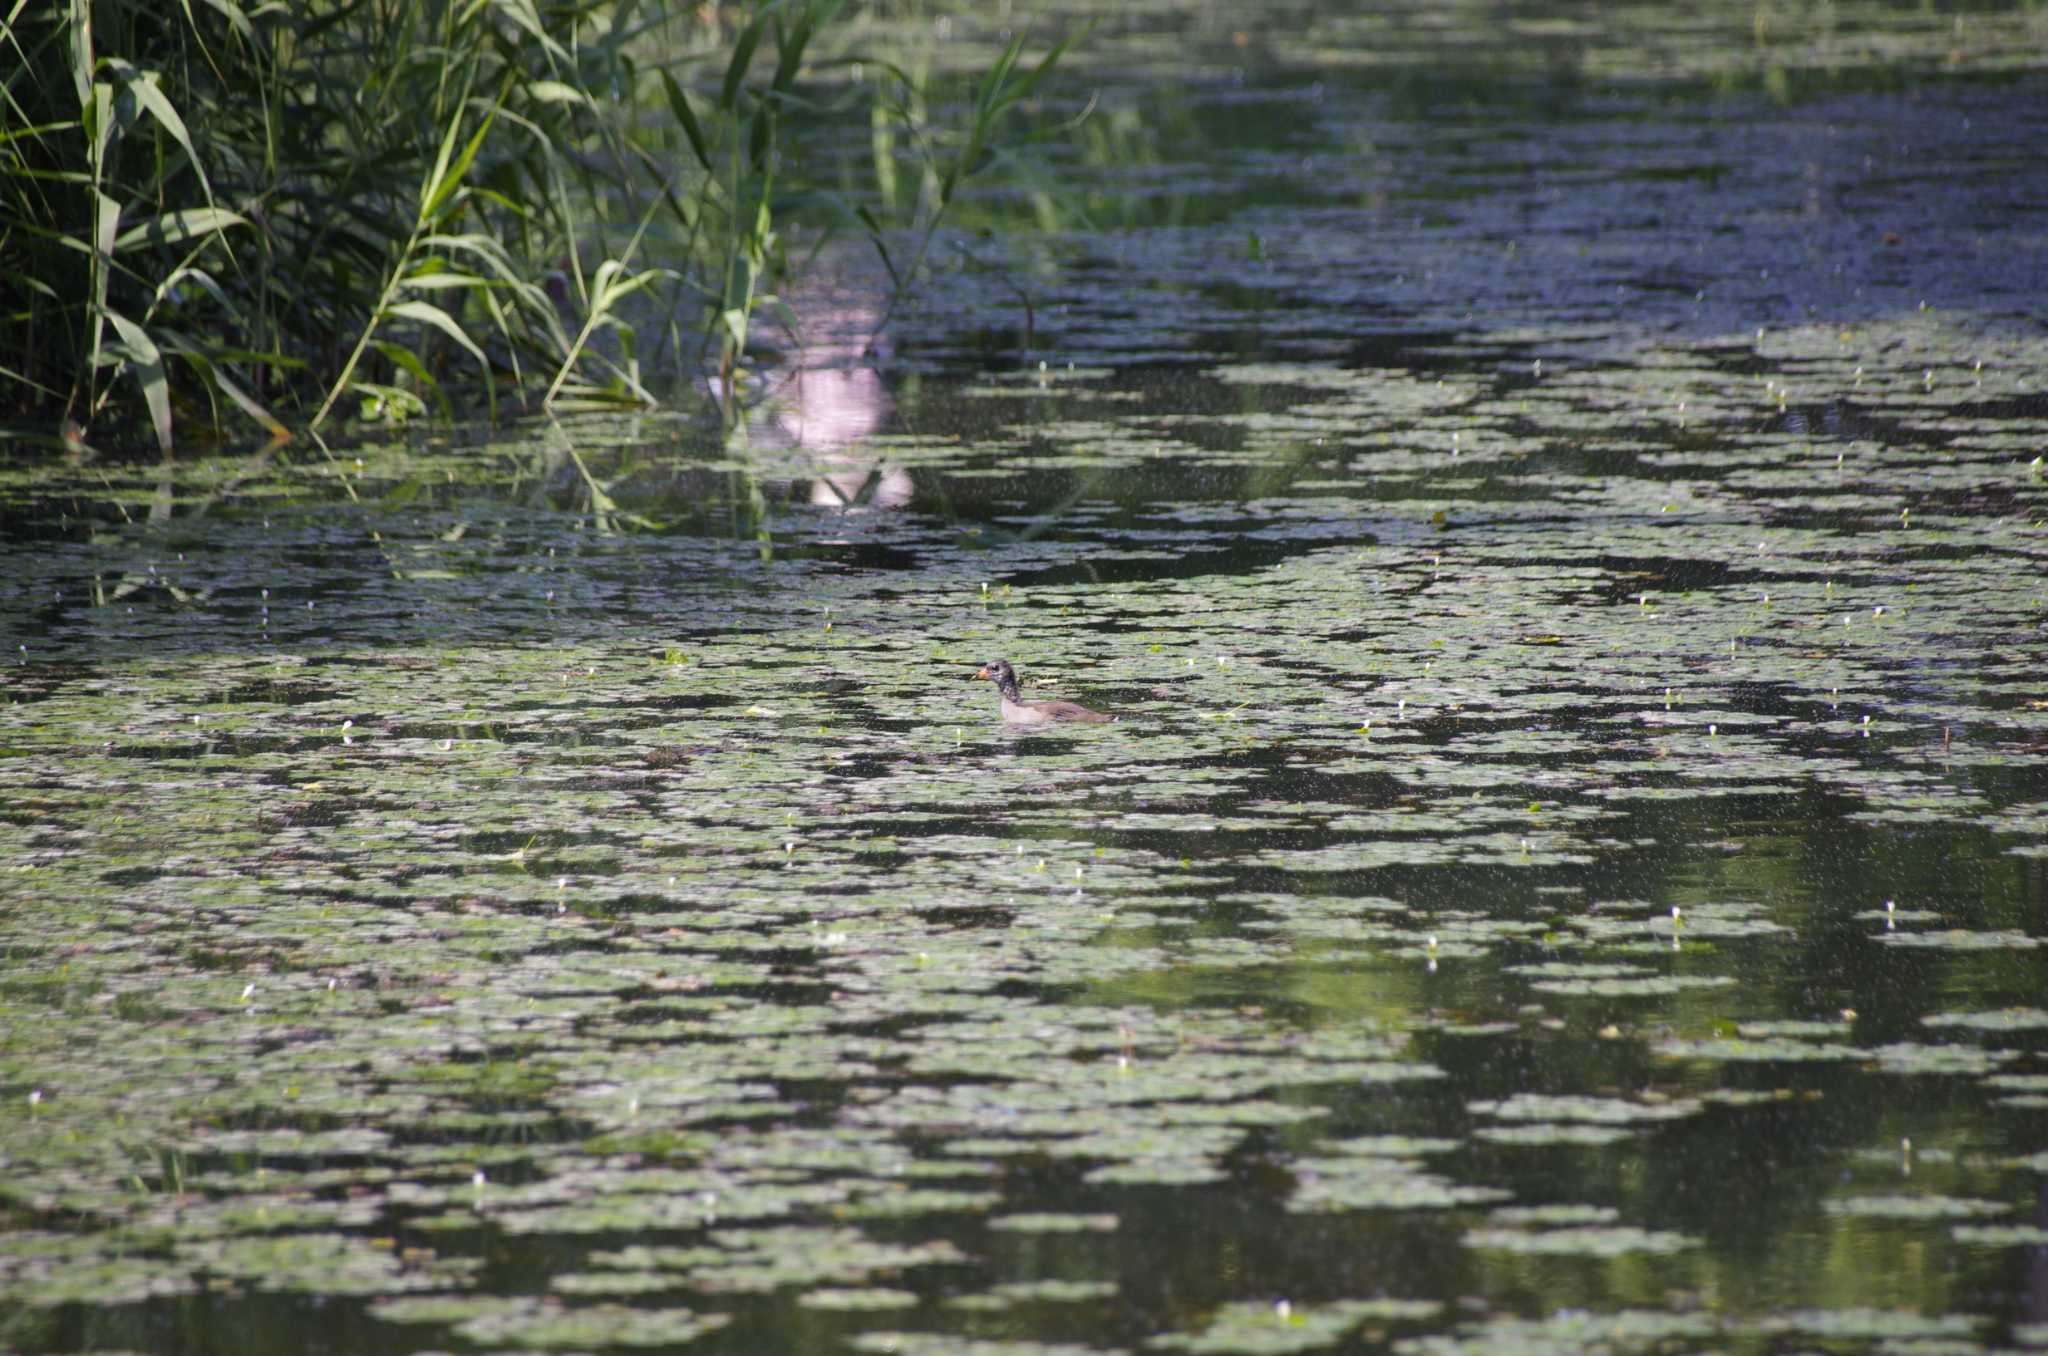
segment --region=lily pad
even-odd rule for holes
[[[1184,1351],[1192,1353],[1246,1353],[1251,1356],[1327,1349],[1366,1322],[1412,1321],[1433,1317],[1443,1306],[1432,1300],[1368,1299],[1297,1305],[1289,1302],[1230,1304],[1216,1311],[1200,1332],[1167,1334],[1146,1339],[1147,1349]]]
[[[1921,1018],[1923,1025],[1939,1029],[1958,1028],[1989,1032],[2022,1031],[2048,1029],[2048,1012],[2037,1008],[2016,1007],[1987,1011],[1957,1012],[1934,1014]]]
[[[2000,1202],[1971,1198],[1960,1198],[1935,1195],[1865,1195],[1830,1198],[1822,1203],[1828,1214],[1866,1218],[1908,1219],[1912,1220],[1977,1218],[2008,1213],[2010,1207]]]
[[[1614,1257],[1635,1253],[1669,1253],[1700,1245],[1701,1240],[1666,1231],[1645,1230],[1631,1225],[1589,1225],[1532,1230],[1515,1228],[1481,1228],[1467,1231],[1463,1237],[1464,1246],[1477,1249],[1534,1255]]]

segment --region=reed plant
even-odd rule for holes
[[[843,18],[843,0],[773,0],[671,9],[664,0],[215,0],[177,7],[150,0],[0,1],[0,277],[0,416],[17,429],[145,426],[167,454],[176,434],[318,431],[339,418],[393,419],[568,402],[654,402],[662,391],[642,365],[639,326],[662,324],[670,352],[699,355],[729,402],[760,312],[774,308],[791,269],[789,233],[851,222],[871,237],[900,289],[914,282],[933,229],[965,178],[1001,150],[999,123],[1035,90],[1066,45],[1027,65],[1021,35],[999,52],[959,130],[931,127],[922,82],[888,60],[860,59],[879,79],[839,79],[855,58],[821,41]],[[889,252],[897,222],[870,206],[828,201],[806,174],[806,141],[838,125],[902,123],[929,185],[911,213],[908,258]]]

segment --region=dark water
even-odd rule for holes
[[[0,1343],[27,1351],[799,1350],[804,1351],[1992,1351],[2048,1340],[2043,944],[2048,893],[2048,341],[2042,333],[2045,86],[1965,33],[1959,73],[1908,61],[1728,77],[1743,53],[1612,77],[1591,37],[1576,75],[1526,68],[1548,38],[1396,75],[1299,60],[1276,31],[1242,45],[1208,13],[1182,79],[1108,77],[1085,152],[977,201],[990,220],[1038,192],[1061,231],[963,237],[921,306],[894,318],[879,365],[858,356],[880,308],[852,282],[818,289],[809,371],[782,374],[743,438],[723,444],[683,412],[396,436],[324,457],[9,465],[0,517],[0,955]],[[1009,732],[974,668],[1001,656],[1031,688],[1117,712],[1105,728]],[[1836,37],[1868,44],[1890,31],[1854,10]]]

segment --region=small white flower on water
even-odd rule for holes
[[[33,1089],[28,1093],[27,1098],[30,1106],[34,1107],[39,1105],[43,1095],[41,1089]]]
[[[353,729],[353,722],[352,717],[344,720],[341,727],[344,732]]]
[[[1291,1302],[1285,1299],[1281,1299],[1275,1303],[1274,1308],[1276,1319],[1283,1323],[1289,1322],[1291,1317]]]
[[[241,995],[241,999],[246,1002],[252,997],[256,987],[254,982],[246,983]]]
[[[327,992],[335,992],[337,983],[335,979],[330,977],[327,982],[326,986]]]
[[[452,738],[444,738],[441,742],[441,747],[444,752],[452,749]]]
[[[478,1170],[473,1173],[472,1180],[472,1184],[475,1189],[480,1190],[486,1185],[487,1181],[486,1175],[482,1170]]]

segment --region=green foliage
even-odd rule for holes
[[[843,0],[763,0],[669,15],[659,0],[538,5],[532,0],[293,0],[166,7],[129,0],[73,0],[1,14],[0,269],[20,281],[0,321],[0,409],[16,419],[61,416],[73,427],[140,409],[166,453],[178,423],[219,431],[233,410],[281,436],[295,423],[315,432],[339,412],[386,419],[456,412],[456,392],[480,389],[495,414],[499,389],[546,403],[653,402],[634,325],[665,319],[670,338],[699,332],[730,393],[758,313],[780,305],[790,225],[859,222],[888,260],[883,221],[806,189],[799,142],[835,121],[922,117],[921,83],[885,61],[886,80],[817,87],[819,38],[840,18]],[[1066,45],[1025,71],[1018,37],[983,79],[964,135],[916,139],[920,152],[952,155],[915,217],[925,239],[964,177],[993,157],[995,123],[1033,91]],[[664,267],[638,262],[659,239]],[[888,261],[900,289],[917,275]]]

